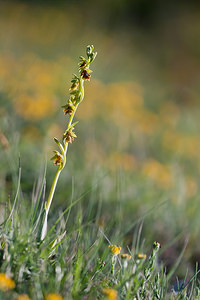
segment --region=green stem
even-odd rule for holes
[[[46,205],[46,214],[48,214],[52,201],[54,194],[58,179],[59,179],[60,174],[62,170],[63,169],[58,168],[55,175],[51,188],[48,199]]]
[[[45,214],[42,230],[41,235],[41,239],[42,241],[45,237],[47,232],[47,220],[48,214],[52,201],[54,194],[58,179],[62,170],[63,169],[58,168],[55,175],[51,188],[48,199],[46,205],[45,210]]]
[[[111,269],[111,273],[114,277],[115,275],[115,270],[116,260],[116,256],[114,255],[113,254],[112,259]]]

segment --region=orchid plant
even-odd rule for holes
[[[89,45],[86,49],[87,59],[82,56],[80,57],[79,68],[79,76],[73,75],[71,82],[70,92],[70,96],[66,104],[62,106],[64,114],[70,116],[67,127],[63,135],[62,142],[60,142],[56,137],[54,140],[58,146],[60,150],[60,152],[56,150],[53,152],[55,153],[52,159],[57,169],[50,191],[47,202],[45,204],[45,214],[43,223],[42,228],[41,236],[41,240],[45,240],[44,239],[47,233],[47,221],[49,212],[54,195],[57,183],[60,175],[66,164],[66,159],[68,148],[69,143],[72,143],[75,137],[77,137],[74,131],[74,127],[78,122],[73,123],[74,116],[79,105],[84,99],[84,82],[90,80],[91,74],[90,64],[93,62],[96,57],[97,53],[98,52],[94,52],[94,45]]]

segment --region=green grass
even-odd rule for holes
[[[177,258],[176,262],[167,273],[163,262],[161,263],[159,255],[162,250],[156,242],[151,247],[141,240],[142,223],[138,220],[139,227],[135,223],[136,230],[132,236],[132,243],[127,243],[126,227],[120,229],[114,215],[110,216],[110,221],[105,224],[100,218],[101,212],[101,206],[95,208],[91,201],[86,210],[82,203],[83,199],[97,193],[98,183],[75,200],[72,193],[72,200],[64,212],[51,213],[51,221],[48,233],[44,241],[40,241],[41,228],[40,215],[40,208],[43,202],[44,181],[37,190],[33,198],[36,200],[31,209],[26,205],[19,187],[17,192],[14,207],[5,223],[1,227],[1,272],[10,275],[17,285],[12,291],[1,291],[1,299],[15,299],[18,294],[28,294],[30,298],[39,300],[51,293],[56,293],[63,296],[63,299],[107,299],[105,293],[108,292],[108,299],[112,299],[111,290],[105,289],[114,289],[118,294],[118,299],[165,299],[189,299],[197,297],[199,291],[197,278],[198,268],[191,280],[185,278],[184,282],[177,282],[178,289],[176,293],[171,291],[176,284],[172,278],[182,257],[185,247]],[[119,255],[108,246],[114,244],[122,248]],[[122,253],[126,253],[132,257],[126,260],[120,257]]]

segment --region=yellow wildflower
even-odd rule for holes
[[[18,114],[24,118],[28,120],[40,120],[53,114],[55,110],[55,108],[57,104],[57,100],[56,100],[47,92],[33,93],[32,95],[27,91],[25,91],[25,92],[21,94],[16,96],[16,100],[14,104],[15,109],[17,113]]]
[[[139,253],[137,256],[138,259],[146,259],[146,254]]]
[[[117,296],[118,294],[116,290],[109,288],[105,288],[104,287],[103,292],[106,296],[108,300],[117,300]]]
[[[48,294],[45,298],[45,300],[63,300],[63,297],[60,295],[55,293],[52,293]]]
[[[124,269],[126,269],[128,265],[128,260],[132,259],[131,258],[131,255],[127,254],[121,254],[121,257]]]
[[[16,288],[15,287],[15,282],[9,277],[4,273],[0,273],[0,290],[5,291],[12,289]]]
[[[120,254],[121,250],[121,247],[114,245],[109,245],[109,248],[111,248],[111,251],[113,255],[117,255]]]
[[[31,300],[31,298],[29,298],[29,296],[25,294],[20,294],[22,295],[17,295],[19,296],[15,299],[18,300]]]
[[[124,259],[130,260],[131,259],[131,255],[127,254],[121,254],[121,258]]]

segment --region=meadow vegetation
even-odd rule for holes
[[[200,155],[198,89],[198,76],[195,72],[196,64],[191,71],[187,64],[185,71],[195,77],[188,90],[184,91],[186,76],[172,64],[167,70],[154,69],[144,49],[131,46],[121,31],[112,35],[107,33],[104,27],[100,29],[82,22],[82,15],[71,5],[67,12],[60,8],[10,3],[2,3],[0,14],[0,150],[0,224],[0,299],[36,300],[89,299],[199,299],[198,266],[200,246],[199,239],[199,179]],[[85,51],[85,47],[91,38],[99,55],[92,65],[91,82],[85,81],[85,99],[76,112],[75,121],[79,120],[73,136],[72,123],[67,126],[71,114],[78,102],[68,105],[69,94],[74,95],[73,83],[81,84],[75,76],[69,93],[71,74],[77,72],[77,57]],[[55,152],[54,162],[49,162],[55,148],[54,137],[61,141],[66,128],[64,141],[71,142],[66,158],[66,166],[59,179],[50,210],[45,206],[56,171],[63,166],[65,153]],[[142,76],[141,68],[154,75],[158,80],[156,84],[150,78],[147,83]],[[182,36],[183,45],[192,31],[192,27],[187,27]],[[142,33],[135,30],[136,40],[143,45]],[[164,86],[163,81],[171,82],[172,78],[178,86]],[[190,21],[197,25],[198,19],[196,14]],[[185,28],[183,19],[179,18],[177,24]],[[48,231],[45,223],[45,210],[48,217]],[[194,50],[185,46],[185,53]],[[71,26],[74,19],[78,20],[76,26]],[[67,107],[59,108],[67,102]],[[63,108],[68,116],[63,115]],[[192,58],[198,57],[198,52]],[[189,53],[187,58],[190,63]]]

